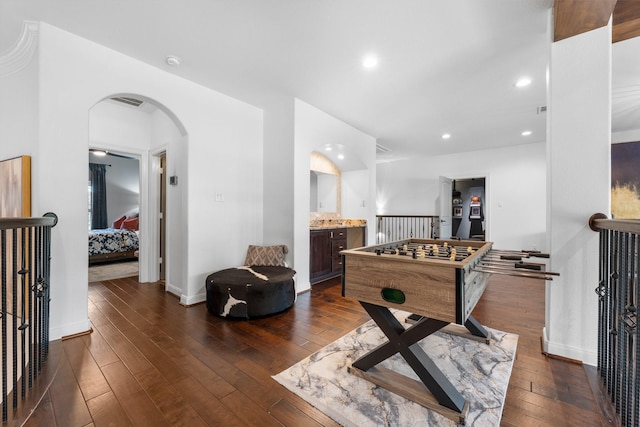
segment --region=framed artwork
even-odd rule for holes
[[[31,156],[21,156],[11,159],[0,161],[0,218],[31,217]],[[6,260],[7,277],[11,278],[13,274],[13,264],[24,265],[22,238],[22,234],[18,234],[15,244],[16,250],[15,254],[10,249],[3,253]],[[3,243],[5,248],[14,248],[13,235],[8,232]],[[24,289],[17,294],[17,304],[21,307],[23,298],[28,298],[28,290]],[[13,288],[8,286],[6,295],[0,295],[8,301],[13,301]],[[27,241],[26,251],[30,252],[30,243]],[[30,276],[27,280],[31,280]]]
[[[620,143],[611,145],[611,213],[613,218],[620,219],[640,219],[640,166],[640,142],[634,142]]]
[[[31,156],[21,156],[11,159],[0,161],[0,217],[31,217]]]
[[[462,206],[454,206],[453,209],[453,217],[459,218],[462,217],[463,213],[463,209]]]

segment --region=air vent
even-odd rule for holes
[[[541,106],[537,108],[537,114],[539,114],[546,113],[547,109],[547,106]]]
[[[392,151],[391,149],[382,145],[377,143],[376,146],[376,152],[379,153],[388,153]]]
[[[124,103],[135,107],[139,107],[143,102],[142,100],[134,99],[136,98],[124,97],[113,97],[112,100]]]

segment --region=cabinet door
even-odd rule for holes
[[[318,231],[311,231],[310,236],[310,279],[330,273],[332,271],[331,248],[330,232],[326,230],[320,230]]]

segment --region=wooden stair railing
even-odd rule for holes
[[[593,214],[589,221],[589,227],[600,234],[599,265],[599,282],[595,291],[599,298],[598,311],[598,371],[602,388],[610,398],[622,426],[640,426],[640,340],[638,336],[638,307],[640,307],[640,288],[638,280],[640,273],[640,220],[617,220],[609,219],[603,214]]]
[[[42,371],[49,352],[50,257],[51,229],[57,221],[56,215],[51,213],[42,218],[0,218],[0,333],[2,360],[0,368],[2,411],[3,424],[15,419],[15,413],[25,399],[34,400],[30,393],[36,384],[41,389],[38,377]]]

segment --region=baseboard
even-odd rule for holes
[[[597,352],[586,350],[556,342],[548,340],[546,328],[543,328],[542,343],[542,353],[549,357],[555,358],[575,363],[597,366]]]
[[[206,295],[205,293],[201,293],[190,297],[186,297],[185,295],[181,295],[180,298],[180,304],[185,306],[189,306],[197,304],[206,301]]]
[[[50,333],[49,340],[51,341],[78,334],[82,334],[92,330],[92,326],[88,318],[85,321],[68,324],[57,327],[50,328]]]
[[[180,297],[182,294],[182,288],[178,287],[167,282],[165,282],[165,291],[170,293],[176,296]]]

